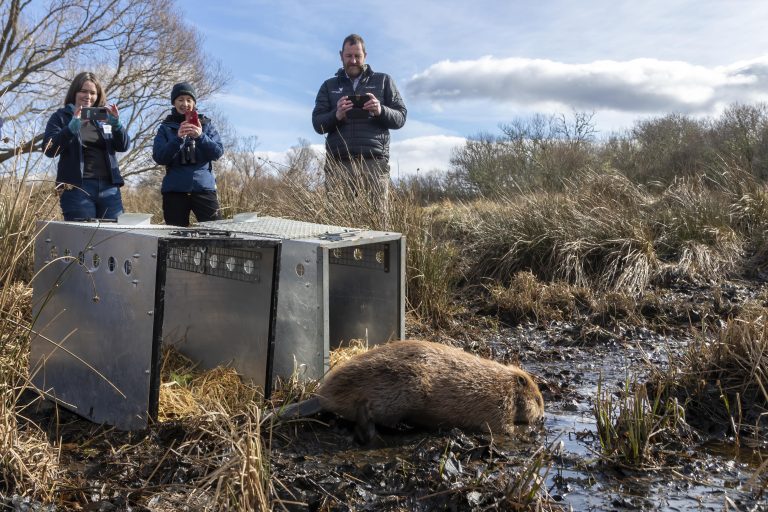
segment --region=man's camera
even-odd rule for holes
[[[365,104],[369,101],[370,97],[367,95],[349,95],[348,98],[352,103],[355,108],[363,108]]]
[[[370,115],[368,111],[364,110],[363,107],[371,98],[367,95],[349,95],[348,98],[352,103],[354,108],[348,111],[347,116],[350,119],[367,119]]]
[[[82,120],[99,121],[107,121],[108,117],[108,112],[106,107],[81,107],[80,117]]]

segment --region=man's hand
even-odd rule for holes
[[[346,119],[347,112],[353,108],[353,103],[349,100],[348,96],[343,96],[337,101],[336,116],[337,120],[340,121]]]
[[[370,99],[364,104],[363,108],[367,111],[373,116],[376,117],[381,114],[381,105],[378,99],[371,93],[366,93]]]

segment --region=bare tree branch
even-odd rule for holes
[[[0,149],[0,164],[20,154],[39,151],[45,121],[51,113],[61,106],[70,81],[78,72],[86,70],[95,72],[104,86],[108,101],[119,106],[121,120],[134,141],[131,150],[120,155],[121,168],[126,176],[144,173],[157,167],[151,160],[151,144],[159,122],[170,109],[169,93],[174,83],[188,81],[195,83],[201,99],[221,89],[229,79],[217,61],[204,54],[199,33],[179,19],[175,0],[50,0],[46,10],[28,0],[1,0],[0,5],[0,115],[5,121]]]

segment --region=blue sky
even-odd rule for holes
[[[612,0],[476,1],[358,0],[354,2],[233,0],[217,3],[191,0],[179,4],[182,16],[203,34],[205,52],[221,61],[233,78],[225,91],[200,102],[201,111],[210,106],[225,115],[239,136],[258,136],[258,149],[276,161],[302,138],[321,149],[324,139],[311,128],[311,112],[319,85],[338,69],[340,43],[348,33],[359,33],[366,41],[370,66],[393,77],[409,109],[405,128],[392,132],[392,176],[447,168],[451,149],[481,131],[500,135],[499,125],[537,113],[594,112],[594,122],[601,135],[630,127],[638,119],[678,112],[694,115],[716,115],[726,104],[768,101],[768,2],[761,0],[634,1]]]

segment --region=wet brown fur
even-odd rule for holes
[[[400,422],[431,428],[450,427],[505,433],[512,432],[515,423],[534,423],[542,420],[544,409],[543,399],[538,387],[529,374],[518,367],[505,365],[473,355],[460,349],[437,343],[415,340],[390,342],[357,355],[328,372],[317,393],[317,398],[322,409],[356,422],[356,439],[366,443],[374,434],[374,424],[392,426]]]

